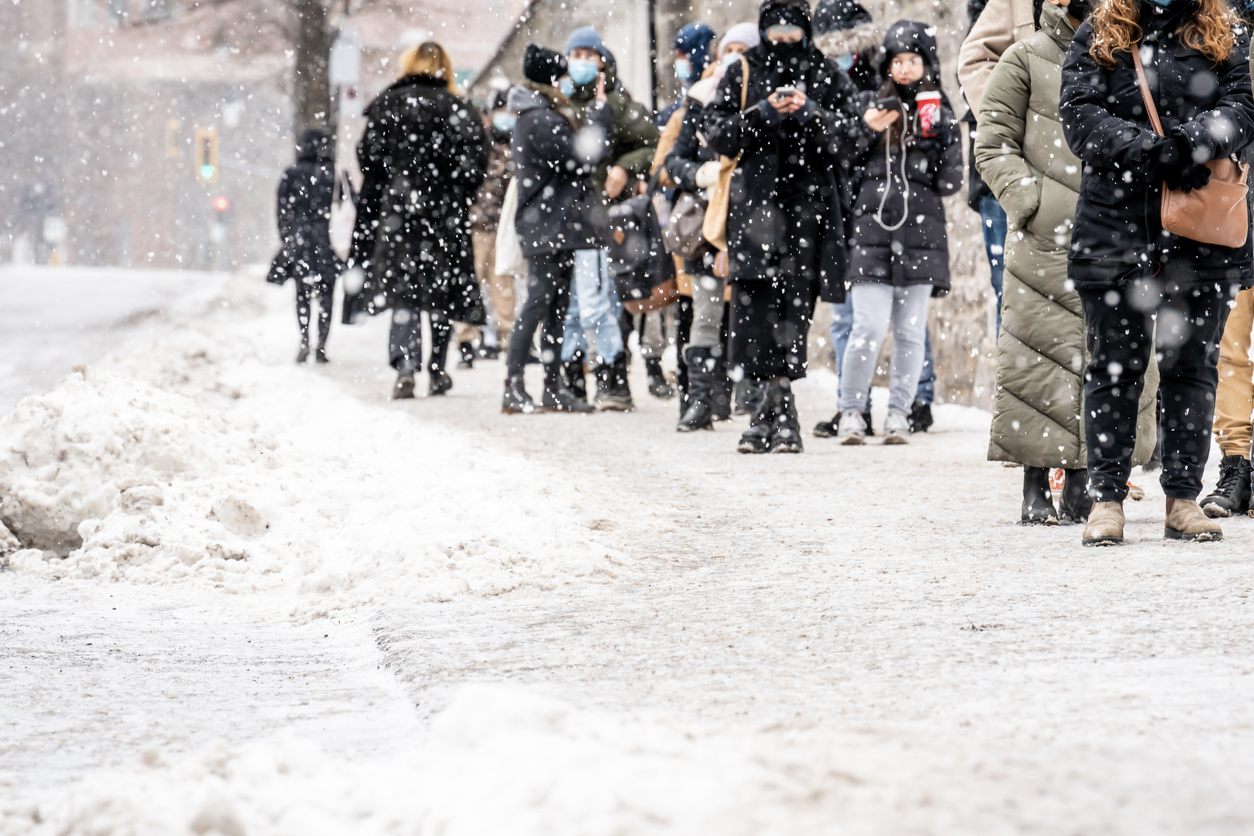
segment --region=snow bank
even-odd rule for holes
[[[267,836],[271,834],[393,834],[597,836],[662,833],[731,835],[769,832],[762,819],[786,803],[796,812],[806,804],[800,786],[756,756],[750,739],[688,733],[665,724],[576,711],[566,704],[502,686],[465,686],[433,723],[428,739],[418,750],[396,760],[363,762],[330,757],[310,742],[288,736],[233,748],[222,741],[210,742],[197,754],[168,763],[160,751],[151,748],[129,769],[94,776],[68,793],[9,813],[3,836],[116,836],[151,833]]]
[[[9,556],[10,568],[27,575],[151,583],[207,582],[234,593],[281,588],[299,595],[293,611],[311,617],[371,601],[383,591],[417,600],[442,600],[464,594],[493,595],[523,586],[549,588],[575,578],[604,580],[614,576],[618,554],[591,540],[571,510],[577,496],[568,476],[475,444],[468,436],[422,423],[397,410],[363,404],[325,379],[264,365],[255,359],[255,346],[190,332],[135,362],[156,387],[127,376],[79,367],[48,395],[26,399],[0,423],[0,516],[28,549]]]

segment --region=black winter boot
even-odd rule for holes
[[[303,336],[300,348],[296,360],[296,364],[302,364],[307,361],[310,353],[310,346],[307,334]]]
[[[475,357],[475,351],[472,343],[468,341],[461,341],[458,346],[460,357],[458,365],[458,369],[472,369]]]
[[[506,378],[501,411],[505,414],[530,414],[537,411],[534,403],[525,389],[523,375],[517,375]]]
[[[740,453],[765,453],[769,451],[771,437],[773,433],[783,389],[776,385],[764,386],[763,396],[751,419],[750,426],[742,435],[737,447]]]
[[[562,373],[567,388],[578,397],[586,401],[587,397],[585,362],[585,355],[583,351],[577,351],[570,361],[562,364]]]
[[[1094,503],[1088,492],[1086,469],[1066,469],[1063,492],[1059,502],[1059,520],[1066,524],[1086,523]]]
[[[766,382],[744,378],[735,385],[735,400],[732,414],[739,415],[755,415],[761,405],[766,389]]]
[[[719,346],[711,383],[711,401],[714,421],[729,421],[732,414],[732,403],[733,385],[727,373],[726,350]]]
[[[1022,524],[1057,524],[1058,520],[1049,486],[1049,468],[1024,467],[1023,498],[1021,520]]]
[[[429,371],[430,383],[429,396],[434,397],[445,395],[453,386],[453,381],[451,376],[438,367],[430,366]]]
[[[910,433],[926,432],[934,422],[930,404],[916,401],[912,406],[909,416],[909,429]]]
[[[400,371],[392,392],[392,399],[397,400],[410,399],[414,398],[415,380],[413,371]]]
[[[579,398],[567,388],[561,378],[560,373],[545,377],[542,406],[545,410],[572,413],[588,413],[596,411],[594,407],[585,400]]]
[[[1224,518],[1248,512],[1251,504],[1251,462],[1240,455],[1222,456],[1220,464],[1220,473],[1218,483],[1214,491],[1199,503],[1208,518]]]
[[[597,409],[604,411],[630,411],[635,409],[627,378],[627,353],[622,351],[612,365],[603,364],[596,369],[597,391],[594,402]]]
[[[666,400],[672,398],[675,394],[675,390],[667,380],[661,366],[661,360],[657,358],[652,358],[645,361],[648,378],[649,393],[659,399]]]
[[[775,384],[779,391],[777,412],[772,433],[769,442],[769,452],[774,453],[803,453],[800,427],[793,394],[791,389]]]
[[[714,362],[709,349],[701,347],[689,347],[686,351],[686,357],[688,373],[688,407],[679,421],[676,428],[678,432],[690,432],[704,429],[713,430],[713,415],[712,392]]]

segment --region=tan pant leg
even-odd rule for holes
[[[1221,341],[1218,369],[1218,384],[1213,432],[1224,456],[1239,455],[1248,459],[1251,453],[1252,419],[1254,412],[1254,362],[1250,361],[1251,332],[1254,327],[1254,289],[1246,289],[1235,297],[1235,306],[1230,312]]]
[[[499,326],[501,345],[507,344],[509,334],[514,326],[516,301],[514,286],[514,276],[497,276],[495,269],[495,248],[496,236],[494,232],[482,232],[476,231],[473,237],[476,272],[487,291]]]

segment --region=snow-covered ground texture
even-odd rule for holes
[[[0,422],[0,511],[28,544],[0,574],[0,834],[7,836],[462,834],[1246,834],[1254,831],[1254,646],[1248,597],[1254,586],[1254,520],[1228,519],[1222,544],[1182,544],[1162,540],[1162,496],[1153,476],[1135,474],[1149,498],[1129,505],[1128,546],[1096,551],[1079,547],[1079,528],[1017,526],[1021,471],[986,462],[988,415],[951,405],[937,408],[937,426],[908,445],[849,448],[807,436],[804,456],[738,456],[733,447],[744,420],[697,435],[674,433],[675,403],[649,399],[634,368],[638,411],[631,414],[500,416],[501,364],[458,370],[449,396],[390,403],[385,320],[333,331],[330,366],[297,368],[291,296],[253,277],[186,277],[183,292],[162,285],[162,314],[92,304],[95,291],[150,307],[119,273],[100,291],[76,272],[0,273],[0,309],[39,310],[29,288],[62,300],[56,321],[21,375],[0,376],[0,395],[11,405],[38,379],[47,383]],[[834,377],[819,372],[797,387],[804,425],[832,416]]]

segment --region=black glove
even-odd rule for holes
[[[1168,189],[1182,191],[1186,193],[1205,186],[1209,182],[1211,171],[1205,164],[1194,164],[1176,172],[1164,179]]]
[[[1174,136],[1156,137],[1147,150],[1146,159],[1148,166],[1148,178],[1151,183],[1166,181],[1171,189],[1178,187],[1171,185],[1173,178],[1178,179],[1191,160],[1191,148],[1185,138]]]

